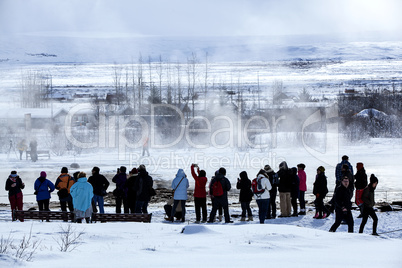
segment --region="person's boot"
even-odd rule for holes
[[[78,219],[77,218],[76,223],[82,223],[82,219]]]
[[[253,221],[253,216],[249,216],[247,221]]]
[[[246,218],[245,217],[241,217],[240,221],[244,222],[245,220],[246,222]]]
[[[218,218],[218,219],[221,223],[222,219],[222,215],[219,215]]]
[[[319,213],[317,211],[315,215],[313,218],[316,219],[319,217]]]

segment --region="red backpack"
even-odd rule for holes
[[[213,183],[212,188],[212,194],[214,197],[218,197],[223,196],[224,192],[223,193],[223,188],[220,180],[217,180]]]
[[[258,196],[259,196],[265,192],[265,190],[266,189],[262,188],[261,182],[261,178],[256,178],[252,180],[251,188],[252,188],[253,193],[257,195]]]

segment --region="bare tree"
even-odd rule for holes
[[[29,71],[22,74],[21,77],[21,89],[20,93],[21,99],[21,106],[29,108],[40,108],[44,107],[45,103],[45,99],[49,97],[51,90],[51,85],[50,87],[51,79],[51,75],[47,76],[40,72],[36,71]]]
[[[115,90],[115,92],[117,100],[117,104],[120,105],[121,83],[121,78],[122,66],[121,66],[116,63],[115,63],[113,67],[113,82]]]

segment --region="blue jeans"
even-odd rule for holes
[[[103,196],[98,195],[94,195],[93,198],[94,205],[97,206],[98,204],[99,208],[99,212],[103,214],[104,212],[104,200]]]
[[[257,199],[256,201],[259,208],[259,216],[260,224],[264,224],[265,219],[267,214],[270,201],[270,199]]]

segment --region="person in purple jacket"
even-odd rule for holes
[[[47,179],[47,175],[45,171],[41,171],[39,179],[38,177],[36,181],[35,180],[34,187],[36,198],[38,205],[39,211],[50,211],[49,206],[51,196],[51,192],[55,191],[55,186],[51,181]]]

